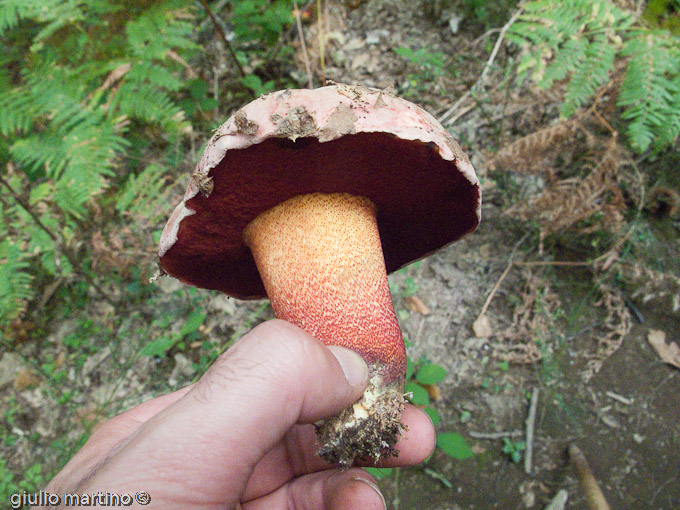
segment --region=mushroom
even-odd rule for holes
[[[387,274],[430,254],[475,229],[480,219],[480,187],[470,160],[444,128],[422,108],[389,93],[366,87],[335,84],[312,90],[283,90],[263,96],[243,107],[217,129],[201,157],[184,196],[162,232],[159,251],[161,266],[168,274],[194,286],[219,290],[231,296],[246,299],[269,297],[276,316],[299,326],[326,344],[347,347],[359,353],[369,365],[370,383],[362,398],[335,417],[316,424],[320,446],[318,454],[330,462],[348,466],[357,458],[397,455],[394,447],[402,430],[406,352],[388,287]]]

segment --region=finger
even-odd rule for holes
[[[294,479],[273,492],[253,500],[244,500],[242,510],[262,510],[274,508],[285,508],[295,510],[383,510],[387,507],[384,498],[379,489],[369,474],[357,467],[346,471],[325,471],[308,475]]]
[[[107,457],[113,448],[133,433],[140,426],[158,413],[184,396],[190,390],[191,385],[174,392],[146,401],[119,415],[110,419],[98,426],[85,444],[50,483],[46,489],[52,489],[56,487],[62,487],[62,481],[82,478],[76,473],[85,473],[90,471]]]
[[[416,465],[427,459],[433,452],[436,446],[436,433],[430,417],[423,410],[411,405],[406,405],[401,421],[409,428],[401,436],[395,447],[399,452],[398,456],[385,457],[376,464],[372,460],[368,459],[360,464],[364,466],[392,467]]]
[[[276,444],[295,423],[309,423],[336,413],[360,397],[367,384],[368,376],[366,364],[356,353],[340,348],[331,350],[297,327],[282,321],[271,321],[257,327],[222,356],[201,379],[179,400],[151,418],[126,441],[98,472],[98,480],[118,480],[122,486],[138,486],[147,476],[152,487],[160,479],[181,493],[205,494],[215,501],[229,502],[228,498],[243,491],[253,468],[266,452]],[[94,478],[88,481],[88,486],[96,485]]]
[[[288,435],[265,455],[257,465],[244,493],[244,498],[251,499],[264,495],[287,482],[294,477],[329,469],[331,465],[316,455],[317,444],[315,431],[313,425],[302,425],[292,429]],[[400,455],[383,458],[377,464],[370,458],[359,464],[365,466],[392,467],[414,465],[421,463],[431,455],[436,445],[436,434],[431,420],[425,412],[411,405],[407,405],[402,416],[402,421],[407,428],[402,434],[395,447]],[[280,466],[289,466],[289,470],[282,470]]]

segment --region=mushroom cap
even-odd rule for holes
[[[365,87],[336,84],[317,89],[283,90],[260,97],[240,109],[215,131],[198,163],[182,201],[175,209],[161,235],[159,251],[161,265],[166,272],[188,284],[204,288],[220,290],[231,296],[245,299],[267,297],[253,257],[243,238],[244,229],[259,214],[296,195],[312,193],[348,193],[367,197],[375,204],[379,231],[388,273],[438,250],[475,229],[480,221],[481,197],[479,182],[467,155],[435,118],[416,105],[384,91]]]

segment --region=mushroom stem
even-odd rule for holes
[[[248,226],[244,233],[245,243],[250,247],[276,316],[297,325],[326,344],[342,346],[358,352],[368,364],[371,382],[362,399],[329,422],[317,425],[321,443],[320,454],[329,461],[349,466],[355,457],[371,456],[375,459],[386,453],[394,454],[393,447],[402,429],[400,418],[404,403],[403,390],[406,367],[405,347],[391,299],[374,206],[368,198],[342,193],[314,193],[294,197],[260,214]]]

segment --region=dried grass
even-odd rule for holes
[[[549,282],[527,269],[522,272],[523,283],[520,289],[519,296],[520,302],[515,308],[510,326],[500,333],[497,338],[498,342],[493,345],[495,356],[501,360],[519,364],[530,364],[541,360],[544,355],[552,351],[551,333],[556,313],[560,306],[559,296],[551,288]]]
[[[332,64],[331,57],[333,51],[341,48],[344,42],[345,23],[344,19],[346,15],[344,5],[336,1],[324,0],[321,21],[317,15],[317,9],[313,6],[303,13],[303,21],[306,15],[310,17],[309,22],[303,28],[308,67],[306,63],[302,45],[296,42],[291,45],[297,48],[296,59],[299,68],[311,73],[323,84],[323,71],[325,66]],[[319,43],[323,39],[323,46]]]
[[[600,325],[602,333],[597,336],[597,346],[596,351],[588,356],[588,361],[583,376],[586,382],[599,372],[605,361],[615,353],[630,330],[632,325],[631,315],[626,305],[622,292],[617,288],[600,283],[599,289],[603,296],[594,305],[605,309],[606,315]]]

